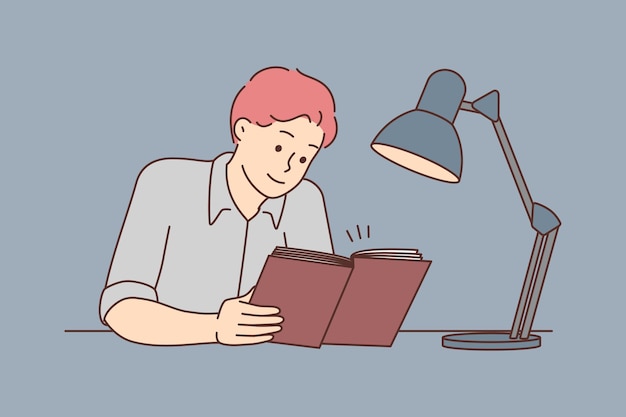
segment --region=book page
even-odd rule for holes
[[[423,256],[417,249],[412,249],[404,248],[398,249],[384,248],[382,249],[372,249],[364,250],[353,253],[352,257],[363,257],[381,259],[391,259],[414,260],[422,260]]]

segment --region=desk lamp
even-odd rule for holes
[[[530,332],[532,326],[560,223],[559,218],[549,208],[533,201],[500,118],[499,109],[499,93],[496,89],[471,102],[464,100],[466,88],[463,78],[453,70],[443,69],[434,72],[429,76],[416,108],[400,115],[387,124],[377,135],[371,145],[372,149],[386,159],[411,171],[443,182],[456,183],[460,181],[462,169],[462,152],[460,140],[454,125],[455,118],[460,110],[482,115],[492,123],[532,227],[537,232],[511,330],[498,332],[473,332],[447,335],[442,337],[442,345],[447,348],[470,350],[510,350],[535,348],[541,346],[541,337]]]

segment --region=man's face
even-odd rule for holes
[[[323,139],[323,130],[305,116],[286,122],[275,122],[268,126],[262,127],[243,119],[238,120],[235,126],[235,132],[239,140],[235,153],[236,159],[241,166],[245,176],[257,191],[269,198],[278,197],[287,193],[301,182],[310,164],[320,149]]]

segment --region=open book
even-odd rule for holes
[[[276,247],[272,254],[268,256],[252,297],[251,304],[279,307],[283,318],[282,330],[274,335],[272,342],[286,344],[319,348],[323,344],[378,346],[391,346],[431,263],[423,258],[417,249],[371,249],[353,253],[349,258],[327,253],[294,248]]]

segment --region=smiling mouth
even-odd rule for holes
[[[267,172],[267,176],[273,181],[280,184],[284,184],[286,183],[278,180],[277,180],[274,178],[268,173]]]

